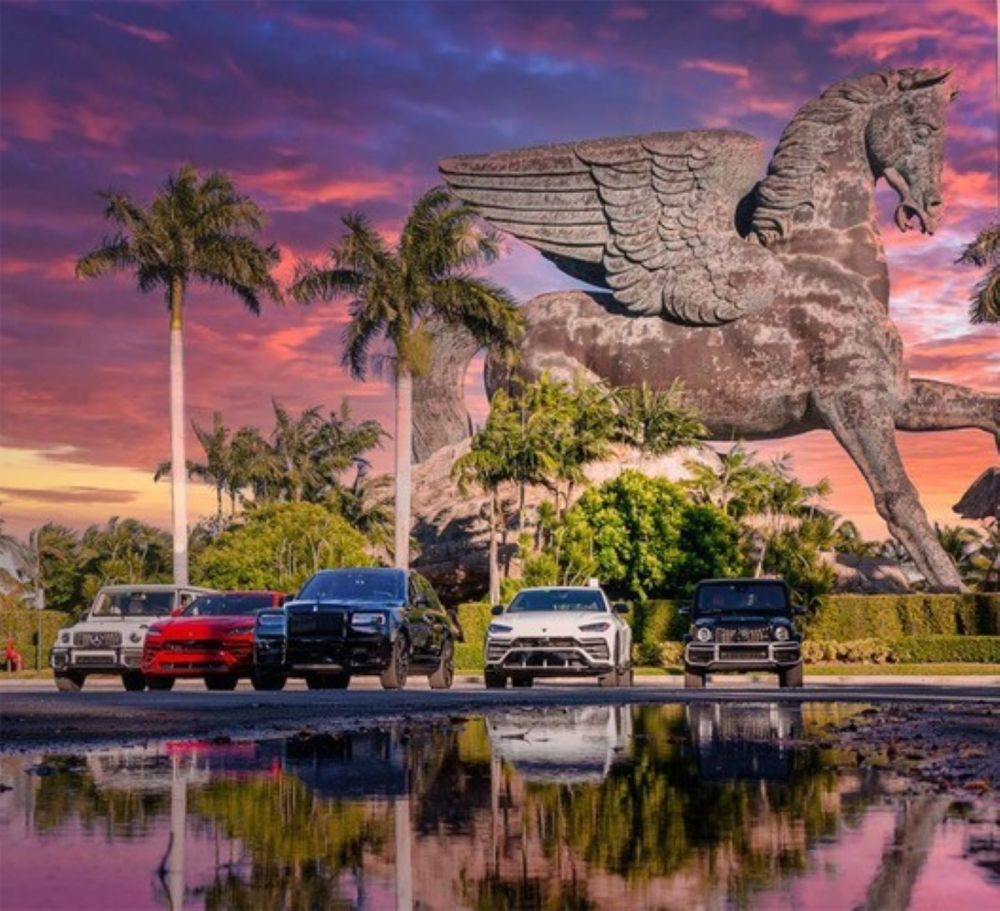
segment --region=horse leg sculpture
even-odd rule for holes
[[[968,388],[931,380],[915,379],[911,382],[913,392],[896,416],[896,428],[908,431],[937,431],[951,429],[973,428],[983,430],[994,435],[998,450],[1000,450],[1000,395],[979,392]]]
[[[850,392],[827,398],[817,398],[814,403],[827,425],[861,471],[872,491],[877,511],[886,522],[892,535],[902,543],[933,591],[962,591],[964,587],[956,568],[939,543],[919,499],[917,491],[907,475],[897,448],[895,438],[895,421],[889,409],[872,410],[870,397]]]

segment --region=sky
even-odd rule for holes
[[[22,2],[2,0],[0,12],[0,515],[15,534],[49,519],[78,527],[123,514],[168,526],[169,488],[152,482],[153,468],[168,455],[167,313],[161,295],[140,295],[127,275],[85,281],[74,278],[73,263],[106,233],[98,190],[115,187],[146,201],[181,162],[225,171],[270,214],[263,236],[283,252],[278,277],[289,281],[298,259],[318,259],[340,238],[342,214],[364,210],[389,239],[397,233],[412,202],[437,181],[436,162],[442,156],[543,143],[677,129],[731,127],[753,133],[770,149],[795,111],[837,80],[891,67],[949,65],[960,93],[951,110],[944,176],[944,227],[934,236],[902,235],[890,226],[892,191],[878,190],[891,275],[891,311],[905,342],[911,373],[1000,393],[1000,327],[972,327],[966,303],[977,273],[954,262],[961,248],[997,211],[997,20],[994,0],[674,2],[508,3]],[[347,398],[355,415],[391,426],[392,392],[383,381],[353,382],[339,364],[347,303],[269,306],[256,318],[218,291],[194,285],[185,315],[188,416],[206,426],[217,409],[229,426],[270,426],[271,399],[293,410],[319,404],[333,411]],[[978,431],[899,436],[901,451],[932,519],[954,524],[951,507],[973,479],[998,459],[992,439]],[[803,480],[831,479],[831,505],[871,535],[885,534],[866,485],[828,433],[820,432],[756,446],[764,457],[790,452]],[[490,274],[520,300],[574,284],[532,249],[512,239]],[[193,517],[213,512],[212,493],[197,484],[190,490]],[[470,407],[480,417],[486,408],[479,378],[469,375]],[[377,469],[391,466],[387,449],[375,455]]]

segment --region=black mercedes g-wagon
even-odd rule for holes
[[[696,586],[691,607],[686,611],[692,624],[684,642],[685,687],[704,688],[708,673],[760,671],[777,672],[781,687],[801,687],[803,680],[801,636],[791,620],[794,613],[788,588],[783,581],[776,579],[721,579],[702,581]]]

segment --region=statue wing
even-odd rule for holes
[[[690,325],[719,325],[768,305],[783,270],[776,257],[753,241],[742,238],[736,230],[736,209],[763,173],[763,151],[757,139],[744,133],[722,130],[660,133],[538,147],[489,154],[452,157],[442,160],[439,168],[452,191],[497,227],[533,245],[570,275],[611,288],[616,301],[633,314],[655,316]]]

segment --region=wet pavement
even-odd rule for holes
[[[114,911],[118,909],[442,909],[803,909],[990,908],[1000,904],[1000,804],[991,788],[970,778],[945,783],[912,771],[923,767],[915,720],[933,708],[781,701],[760,693],[740,700],[696,699],[684,704],[523,705],[467,715],[353,724],[350,730],[302,728],[289,736],[186,738],[133,746],[11,753],[0,759],[0,908]],[[992,723],[992,709],[980,705],[956,725],[954,753],[988,749],[977,740]]]

